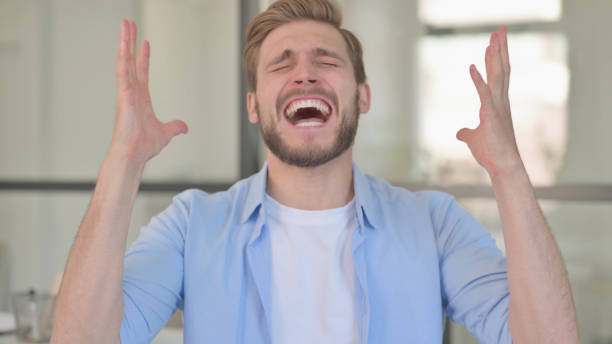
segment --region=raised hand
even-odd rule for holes
[[[188,129],[184,122],[177,120],[166,123],[162,123],[155,115],[151,101],[148,85],[149,69],[150,47],[148,40],[143,42],[137,58],[137,28],[134,22],[123,20],[121,24],[121,30],[116,73],[117,81],[117,98],[115,126],[111,148],[111,153],[117,153],[135,162],[144,163],[160,152],[169,142],[173,137],[181,133],[187,133]]]
[[[499,31],[492,34],[485,55],[487,79],[486,83],[474,65],[470,65],[470,75],[475,85],[481,102],[480,113],[480,125],[475,129],[462,128],[457,134],[457,138],[467,144],[478,163],[486,169],[490,176],[498,176],[504,174],[510,174],[524,168],[517,148],[512,121],[508,94],[510,70],[506,28],[502,27]]]

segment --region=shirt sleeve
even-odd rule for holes
[[[466,326],[467,330],[481,343],[513,343],[508,326],[508,311],[510,296],[507,277],[506,259],[497,247],[493,238],[469,213],[458,205],[452,197],[445,195],[434,201],[433,222],[437,230],[442,284],[442,295],[448,316],[456,323]]]
[[[124,272],[122,286],[124,298],[124,316],[120,331],[121,343],[149,343],[165,325],[176,309],[183,307],[183,259],[185,235],[188,224],[188,206],[183,197],[184,193],[175,197],[173,203],[164,211],[153,218],[148,225],[142,228],[138,238],[131,246],[125,257]]]

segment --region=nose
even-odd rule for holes
[[[315,85],[320,81],[317,75],[314,67],[312,63],[308,59],[304,59],[299,62],[295,69],[294,79],[294,83],[297,87],[297,85],[304,86]]]

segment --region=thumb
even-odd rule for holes
[[[184,121],[178,120],[174,120],[164,124],[164,129],[166,133],[169,137],[173,137],[179,134],[185,134],[188,132],[188,128]]]
[[[457,132],[456,137],[457,139],[466,143],[471,140],[475,130],[466,128],[463,128]]]

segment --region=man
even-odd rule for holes
[[[500,211],[506,245],[507,263],[486,231],[449,196],[433,192],[413,193],[362,174],[352,161],[352,148],[359,114],[369,111],[370,91],[364,73],[360,42],[349,32],[340,28],[340,12],[327,0],[279,0],[252,21],[247,30],[247,44],[243,60],[250,89],[247,99],[250,122],[258,123],[268,148],[268,161],[262,171],[224,192],[210,195],[193,189],[176,196],[173,204],[144,228],[124,259],[123,253],[131,210],[146,162],[161,151],[176,134],[188,132],[184,122],[161,123],[154,115],[148,91],[149,44],[145,41],[136,58],[136,24],[123,20],[117,69],[118,95],[116,121],[112,144],[102,167],[94,195],[71,251],[58,300],[53,343],[149,342],[178,307],[184,310],[184,337],[186,343],[441,343],[445,314],[465,325],[482,343],[578,343],[574,304],[562,258],[535,198],[515,143],[508,99],[509,66],[505,28],[493,34],[486,52],[487,84],[472,65],[469,70],[481,100],[480,125],[475,130],[463,129],[457,134],[490,175]]]

